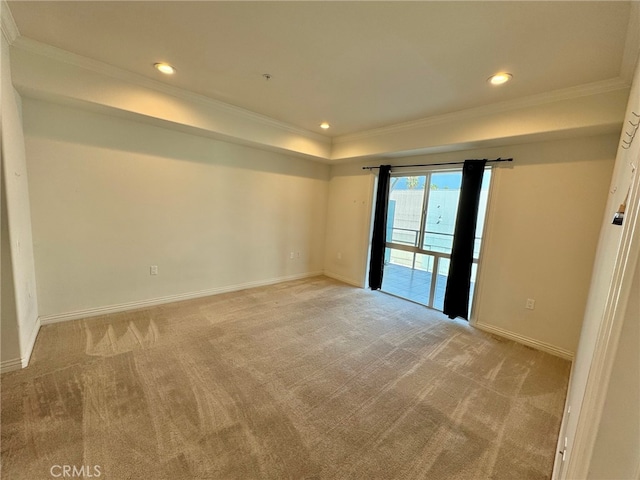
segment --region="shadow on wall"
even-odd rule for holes
[[[120,151],[137,153],[179,160],[260,171],[271,173],[323,180],[328,180],[330,166],[315,161],[278,152],[274,152],[204,136],[199,136],[158,125],[153,125],[132,119],[130,115],[114,110],[114,116],[27,98],[23,98],[23,111],[25,135],[50,139]],[[170,125],[179,130],[179,125]]]
[[[1,307],[0,316],[1,320],[0,331],[2,332],[0,349],[2,350],[2,359],[15,359],[21,357],[19,337],[19,328],[15,298],[15,294],[13,276],[13,267],[10,252],[8,218],[7,212],[6,191],[4,183],[4,178],[3,169],[0,167],[0,179],[2,191],[0,201],[1,240],[2,244],[0,248],[1,254],[1,274],[0,278],[1,294]]]

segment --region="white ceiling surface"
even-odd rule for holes
[[[630,10],[630,2],[507,2],[173,2],[157,1],[135,2],[8,2],[21,35],[75,53],[309,130],[324,133],[318,126],[323,120],[333,124],[327,135],[337,136],[619,77],[621,72]],[[485,79],[499,70],[513,73],[514,81],[501,87],[492,87]],[[157,61],[166,61],[178,68],[174,77],[163,76],[151,67]],[[263,77],[264,72],[273,76],[268,82]]]

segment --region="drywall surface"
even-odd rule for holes
[[[20,98],[13,88],[11,76],[9,47],[4,36],[1,35],[2,64],[1,73],[2,105],[2,158],[3,182],[2,187],[3,217],[6,213],[6,223],[3,227],[2,255],[4,264],[10,258],[9,264],[3,266],[2,282],[9,281],[14,285],[3,285],[2,335],[3,339],[2,367],[15,366],[27,362],[37,333],[38,317],[36,286],[29,197],[29,190],[20,104]],[[15,345],[8,347],[7,342],[14,343],[16,336],[19,341],[17,358]]]
[[[525,146],[512,153],[515,160],[513,168],[496,168],[492,188],[475,319],[479,323],[506,330],[571,353],[575,352],[580,334],[600,227],[616,150],[617,136],[610,135]],[[535,299],[535,310],[524,309],[527,298]]]
[[[173,129],[182,129],[197,134],[212,135],[219,139],[255,145],[259,147],[278,150],[285,154],[297,154],[319,158],[326,158],[330,155],[331,142],[328,137],[282,123],[270,118],[151,80],[111,66],[20,37],[12,45],[13,78],[16,88],[22,93],[74,104],[82,104],[86,107],[163,125]]]
[[[604,408],[591,461],[588,478],[606,480],[613,479],[632,479],[640,466],[640,398],[640,356],[638,352],[640,337],[640,262],[638,260],[627,308],[610,381],[608,386]]]
[[[618,133],[629,93],[626,86],[617,89],[596,94],[536,103],[523,102],[516,109],[515,102],[510,110],[498,105],[491,108],[469,109],[460,114],[449,114],[433,118],[345,136],[334,139],[332,160],[387,155],[394,152],[421,150],[425,153],[442,150],[448,146],[455,146],[460,150],[473,147],[529,143],[563,135],[570,136],[581,130],[593,134]]]
[[[46,322],[48,317],[142,301],[250,285],[322,272],[329,166],[279,154],[182,133],[128,120],[26,98],[23,106],[31,192],[34,241],[40,312]],[[158,266],[158,275],[150,275],[150,266]]]
[[[370,237],[373,189],[375,177],[370,173],[363,173],[361,165],[349,165],[332,166],[329,187],[329,200],[327,214],[327,230],[325,260],[325,274],[357,286],[365,286],[364,278],[367,265]]]
[[[494,168],[478,285],[472,318],[478,326],[493,329],[570,356],[575,350],[580,333],[595,251],[615,155],[617,135],[596,136],[444,154],[425,155],[399,160],[371,161],[331,167],[325,266],[327,274],[358,284],[364,284],[367,266],[374,174],[362,170],[362,165],[386,163],[394,165],[448,162],[474,158],[514,157],[514,162]],[[525,310],[526,298],[535,298],[535,310]]]
[[[635,120],[634,112],[640,112],[640,63],[636,69],[626,114],[625,129],[619,140],[615,164],[604,213],[601,223],[600,235],[578,349],[572,370],[567,399],[567,409],[571,409],[571,415],[565,414],[562,427],[561,442],[567,441],[566,462],[556,465],[554,478],[568,478],[585,477],[588,471],[594,420],[595,410],[599,410],[595,400],[601,388],[605,388],[599,373],[603,363],[608,357],[602,354],[610,344],[616,345],[617,339],[611,332],[612,324],[604,324],[611,319],[607,317],[608,294],[611,292],[616,270],[623,267],[622,243],[623,231],[628,228],[629,222],[624,226],[613,225],[612,220],[615,213],[629,191],[640,152],[640,143],[636,139],[627,150],[622,147],[622,140],[629,138],[626,134],[630,127],[627,121]],[[624,302],[625,298],[619,296],[612,301],[613,305]],[[619,286],[620,291],[626,290],[628,280],[624,280]],[[639,206],[628,203],[627,213]],[[629,369],[627,375],[635,374]],[[582,413],[587,405],[587,413]]]
[[[7,368],[10,364],[14,366],[18,366],[18,361],[21,357],[18,323],[18,319],[16,309],[12,262],[11,256],[8,224],[4,183],[4,176],[0,170],[2,189],[0,203],[0,220],[1,224],[0,239],[1,244],[0,249],[1,256],[0,261],[0,286],[1,290],[0,297],[0,317],[1,321],[0,326],[0,340],[1,342],[0,349],[3,368]]]
[[[381,157],[402,152],[427,153],[458,150],[491,145],[519,144],[553,138],[602,133],[619,132],[629,88],[623,81],[564,90],[438,116],[338,137],[334,139],[295,127],[139,76],[93,60],[21,37],[11,45],[15,87],[23,94],[73,104],[81,103],[90,108],[111,112],[201,135],[208,135],[223,140],[251,144],[256,146],[333,162],[376,156]]]

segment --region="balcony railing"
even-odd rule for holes
[[[422,246],[418,245],[420,234],[419,230],[395,227],[388,231],[388,240],[386,244],[387,250],[384,263],[402,266],[428,273],[430,278],[429,295],[426,305],[432,308],[442,309],[440,294],[436,305],[436,289],[443,290],[448,274],[450,256],[453,243],[453,234],[429,231],[424,232],[424,241]],[[477,253],[480,246],[480,238],[476,237],[474,252],[474,264],[478,263]]]

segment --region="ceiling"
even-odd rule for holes
[[[206,2],[171,2],[167,1],[123,2],[75,1],[8,2],[20,35],[309,130],[331,136],[338,136],[620,77],[623,66],[630,2],[613,1],[529,2],[518,1],[382,2]],[[512,72],[513,81],[498,88],[485,81],[491,74],[501,71]],[[165,77],[151,67],[160,60],[176,66],[177,74]],[[327,120],[333,127],[324,133],[318,125]]]

